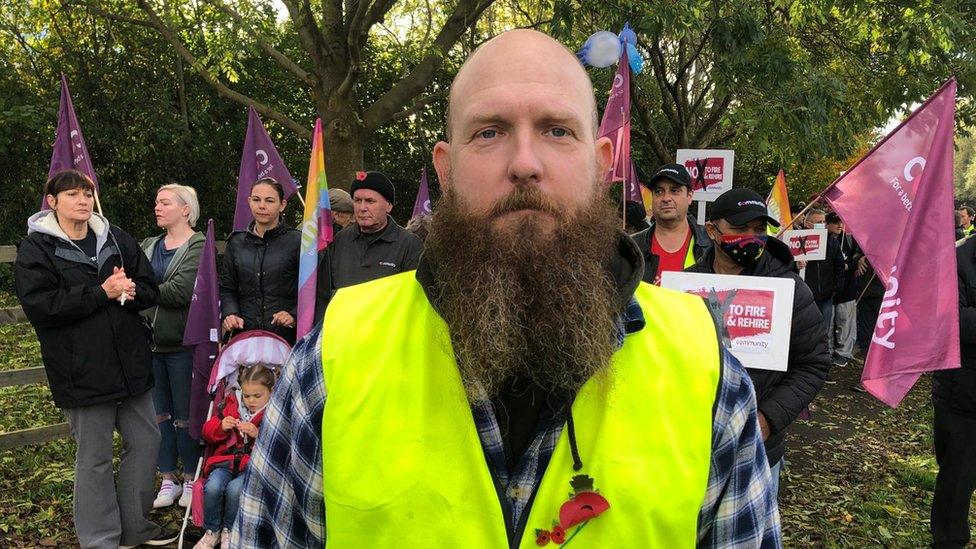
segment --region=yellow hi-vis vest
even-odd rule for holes
[[[431,306],[412,271],[338,290],[325,313],[321,348],[327,398],[322,421],[323,482],[326,516],[326,539],[328,548],[509,548],[505,515],[484,452],[454,357],[446,324]],[[577,547],[693,548],[696,544],[698,515],[706,492],[711,452],[712,410],[720,375],[719,345],[711,318],[700,298],[642,283],[635,293],[647,322],[645,329],[627,336],[607,372],[590,379],[580,390],[571,408],[583,469],[575,473],[565,426],[533,500],[521,539],[511,547],[537,547],[535,529],[551,529],[571,491],[570,480],[578,473],[592,476],[596,490],[609,501],[610,509],[587,523],[570,543]]]

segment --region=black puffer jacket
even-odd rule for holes
[[[631,236],[643,254],[645,266],[643,281],[654,284],[657,278],[660,260],[659,256],[651,253],[651,247],[653,235],[656,228],[656,224],[653,220],[648,228]],[[698,225],[695,218],[689,214],[687,220],[692,232],[691,252],[696,262],[700,260],[714,245],[702,226]]]
[[[785,450],[785,430],[810,403],[824,384],[831,364],[826,345],[826,332],[821,314],[808,287],[793,270],[793,260],[788,247],[778,239],[770,238],[766,246],[766,251],[754,269],[740,273],[745,276],[788,278],[795,281],[788,367],[785,372],[769,370],[747,369],[755,388],[759,410],[766,418],[770,427],[770,434],[765,443],[766,453],[770,464],[776,464],[782,457]],[[697,264],[686,271],[692,272],[713,273],[714,248],[708,252]]]
[[[293,344],[295,339],[295,329],[271,325],[273,314],[282,311],[288,312],[297,319],[297,300],[299,257],[301,234],[298,230],[280,224],[265,233],[263,239],[252,232],[253,222],[247,231],[236,231],[228,237],[220,278],[221,318],[231,315],[240,316],[244,321],[244,330],[268,330],[281,336]]]
[[[842,292],[844,284],[844,259],[840,245],[836,239],[828,236],[827,241],[827,251],[825,260],[807,262],[804,279],[812,293],[817,304],[833,298],[837,292]]]
[[[19,245],[15,266],[15,284],[17,295],[40,343],[42,357],[55,405],[61,408],[85,406],[143,394],[153,387],[151,355],[146,332],[138,312],[156,304],[158,292],[148,260],[133,238],[97,214],[90,219],[88,228],[96,234],[97,261],[93,261],[67,238],[58,225],[53,212],[36,213],[29,221],[29,235]],[[136,298],[122,305],[108,298],[101,285],[113,272],[113,267],[121,267],[136,284]]]
[[[961,368],[936,372],[933,377],[933,398],[936,404],[949,407],[958,413],[976,418],[976,236],[971,236],[960,242],[957,248],[957,267],[959,287],[959,308]]]

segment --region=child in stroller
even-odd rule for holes
[[[217,407],[217,412],[203,426],[202,435],[208,446],[209,457],[204,465],[204,474],[207,478],[204,490],[204,525],[206,533],[193,549],[212,549],[219,543],[223,549],[229,548],[229,537],[236,515],[246,467],[264,414],[264,409],[269,401],[276,378],[273,365],[255,364],[242,367],[238,375],[238,388],[227,392],[226,398]]]

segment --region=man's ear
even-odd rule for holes
[[[613,149],[613,145],[609,137],[604,136],[596,140],[594,146],[598,171],[598,176],[603,176],[608,172],[613,161],[614,152]]]
[[[451,146],[449,142],[439,141],[434,147],[432,153],[432,158],[435,170],[437,174],[438,178],[439,187],[442,193],[448,191],[451,185],[450,176],[451,171],[450,150]]]
[[[709,221],[704,224],[705,230],[710,239],[716,240],[720,237],[720,233],[714,223],[714,222]]]

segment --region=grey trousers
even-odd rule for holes
[[[156,459],[160,444],[160,434],[157,426],[151,391],[125,399],[87,406],[64,409],[72,436],[77,445],[75,471],[74,502],[74,517],[76,533],[82,548],[117,548],[121,545],[137,545],[157,535],[161,528],[147,518],[154,494]],[[113,433],[117,429],[122,437],[121,461],[116,485],[113,469]]]
[[[835,340],[833,348],[835,354],[849,360],[853,357],[853,351],[856,335],[856,323],[857,304],[856,300],[851,300],[846,302],[834,304],[834,336]]]

